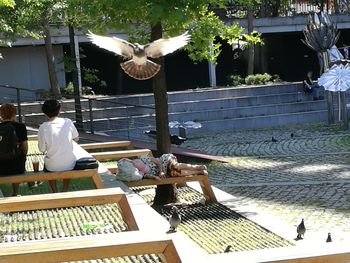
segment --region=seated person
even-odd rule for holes
[[[38,147],[41,152],[45,153],[44,166],[46,171],[62,171],[73,170],[76,162],[76,158],[73,152],[73,140],[78,142],[79,136],[78,132],[73,123],[70,119],[59,117],[61,105],[57,100],[48,100],[43,103],[42,109],[43,113],[48,117],[48,120],[40,125],[38,135]],[[70,179],[64,179],[63,182],[62,193],[68,190]],[[56,180],[50,180],[49,182],[52,192],[57,192]]]
[[[0,145],[0,150],[2,156],[0,160],[0,176],[4,176],[17,174],[21,174],[25,172],[25,167],[26,157],[28,149],[27,134],[27,130],[25,125],[21,123],[16,122],[16,107],[11,104],[3,104],[0,108],[0,114],[1,120],[0,127],[2,139]],[[15,144],[9,141],[6,141],[5,137],[9,130],[11,133],[11,126],[15,131],[15,137],[13,137],[13,129],[12,132],[12,139],[10,133],[8,139],[15,140]],[[12,196],[16,196],[18,193],[19,184],[13,184],[12,187],[13,189]],[[6,152],[10,151],[13,152],[13,156],[9,153]],[[9,147],[15,147],[15,149],[9,149]],[[10,130],[5,126],[9,127],[11,124]]]
[[[317,83],[313,83],[312,78],[312,71],[308,71],[306,77],[303,81],[303,88],[305,92],[312,93],[313,97],[313,100],[317,100],[320,99],[318,93],[317,88],[318,90],[319,86]]]

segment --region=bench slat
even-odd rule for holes
[[[133,147],[132,142],[130,141],[115,141],[111,142],[101,142],[93,143],[79,144],[79,146],[86,150],[96,149],[100,149],[117,148],[123,148],[132,149]]]
[[[129,187],[145,186],[154,185],[179,184],[183,184],[187,182],[198,181],[201,187],[203,194],[208,202],[213,203],[217,202],[217,200],[214,192],[209,181],[209,180],[208,176],[204,175],[187,175],[189,176],[179,177],[174,177],[162,178],[161,180],[149,179],[144,179],[136,181],[127,182],[123,182]]]
[[[73,170],[69,171],[51,172],[28,172],[24,174],[7,176],[3,177],[0,177],[0,185],[3,184],[24,183],[29,182],[42,181],[57,180],[66,179],[87,178],[91,177],[97,189],[104,187],[103,183],[96,169],[87,169],[85,170]]]
[[[134,150],[127,150],[115,151],[101,152],[91,153],[92,156],[98,160],[109,159],[116,159],[132,157],[147,156],[153,156],[152,153],[152,151],[148,149],[136,149]]]
[[[176,177],[162,178],[161,180],[151,179],[144,179],[136,181],[127,182],[123,182],[129,187],[145,186],[154,185],[162,185],[169,184],[184,183],[192,181],[202,181],[204,176],[202,175],[197,175],[199,176],[193,175],[191,176],[180,177]]]
[[[14,263],[23,262],[55,262],[85,260],[137,255],[146,254],[163,254],[166,262],[175,263],[182,262],[171,239],[160,237],[156,238],[139,232],[127,232],[107,235],[96,235],[92,238],[88,237],[65,238],[56,240],[50,240],[31,242],[21,242],[0,244],[0,262]]]
[[[104,204],[117,203],[121,210],[121,214],[124,221],[128,226],[128,230],[138,230],[138,227],[124,192],[119,188],[108,188],[104,189],[100,189],[79,191],[60,193],[45,194],[14,197],[4,198],[0,199],[0,212],[12,212],[27,211],[43,209],[59,208],[89,205],[99,205]]]

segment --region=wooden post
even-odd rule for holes
[[[209,181],[208,176],[203,175],[201,181],[199,181],[202,191],[209,203],[216,203],[217,201],[216,197]]]

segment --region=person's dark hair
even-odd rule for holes
[[[59,101],[55,100],[46,100],[43,105],[42,108],[43,113],[49,117],[49,118],[58,116],[60,111],[61,105]]]
[[[12,104],[2,104],[0,108],[0,116],[3,120],[7,120],[12,118],[12,117],[16,116],[16,107]]]

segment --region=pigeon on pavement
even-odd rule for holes
[[[174,37],[166,39],[159,39],[150,43],[143,45],[136,43],[131,43],[125,40],[119,38],[96,35],[89,31],[87,35],[91,42],[100,47],[115,53],[128,59],[127,61],[120,64],[125,73],[138,80],[145,80],[151,78],[158,73],[160,69],[160,65],[148,59],[147,57],[156,58],[169,54],[186,45],[190,39],[190,35],[186,31],[184,34]]]
[[[270,141],[274,142],[278,142],[277,141],[272,135],[272,140]]]
[[[301,222],[297,227],[297,239],[302,239],[302,236],[303,238],[306,231],[305,224],[304,225],[304,220],[303,218]]]
[[[172,209],[172,215],[171,215],[169,220],[170,228],[168,232],[176,232],[176,230],[178,226],[181,222],[181,217],[179,213],[178,212],[178,208],[175,206],[173,206]]]
[[[331,232],[330,234],[329,232],[326,240],[327,244],[328,242],[332,242]]]
[[[232,246],[230,245],[228,245],[224,251],[224,253],[232,252],[231,251]]]

